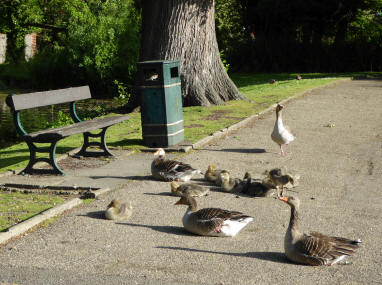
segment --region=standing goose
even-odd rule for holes
[[[174,205],[187,205],[189,206],[182,220],[185,229],[192,233],[205,236],[232,237],[236,235],[241,230],[250,222],[254,219],[252,217],[245,215],[240,212],[225,210],[218,208],[206,208],[198,210],[196,200],[192,197],[188,196],[184,196]]]
[[[121,221],[129,219],[132,214],[132,207],[130,203],[128,204],[117,199],[113,199],[109,205],[107,206],[107,210],[105,211],[105,215],[106,219],[112,220]]]
[[[332,236],[328,236],[315,232],[308,234],[301,233],[298,228],[298,223],[299,219],[298,212],[300,202],[298,198],[292,197],[279,197],[279,199],[287,203],[291,208],[291,214],[289,226],[285,235],[284,244],[285,253],[288,259],[297,263],[312,265],[326,265],[330,266],[340,261],[346,257],[354,253],[359,246],[360,240],[352,240],[344,238]]]
[[[208,195],[209,191],[210,190],[199,185],[191,183],[187,183],[179,185],[174,181],[172,181],[171,184],[171,191],[173,195],[178,196],[182,196],[189,195],[193,197],[200,197]]]
[[[286,144],[287,145],[295,139],[294,135],[284,126],[282,119],[282,111],[284,107],[283,105],[277,104],[276,111],[276,119],[273,131],[271,135],[272,140],[277,143],[280,147],[281,155],[284,157],[285,153],[282,148],[282,145]]]
[[[153,177],[160,180],[169,181],[180,181],[184,182],[188,181],[196,174],[201,173],[201,171],[193,168],[188,164],[173,160],[166,160],[165,155],[165,151],[160,147],[153,155],[157,157],[153,161],[151,165],[151,170]]]

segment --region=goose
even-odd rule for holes
[[[132,214],[132,207],[130,203],[123,202],[117,199],[113,199],[109,205],[107,206],[107,210],[105,211],[105,215],[106,219],[120,221],[126,220],[130,218]]]
[[[253,220],[253,217],[244,214],[240,212],[225,210],[218,208],[206,208],[198,210],[196,200],[188,195],[180,198],[174,205],[187,205],[188,207],[182,219],[183,224],[186,230],[192,233],[204,236],[231,237],[236,236],[240,230],[242,230],[247,224]]]
[[[238,178],[234,178],[230,177],[230,175],[228,171],[223,170],[219,175],[219,179],[221,182],[221,189],[226,192],[229,192],[238,193],[242,192],[247,182],[246,176],[250,173],[246,173],[244,177],[246,178],[242,180]]]
[[[222,185],[221,184],[221,181],[219,177],[219,174],[224,170],[218,169],[216,169],[216,166],[212,164],[211,163],[208,167],[207,171],[206,171],[204,176],[205,180],[212,182],[213,182],[218,186]]]
[[[153,155],[157,157],[153,161],[151,165],[151,170],[153,177],[160,180],[169,181],[180,181],[185,182],[189,181],[196,174],[201,174],[201,171],[193,168],[188,164],[181,162],[173,160],[166,160],[165,155],[165,151],[160,147]]]
[[[281,155],[284,157],[285,153],[282,148],[282,145],[286,144],[287,145],[295,139],[295,136],[283,125],[282,116],[282,111],[284,107],[283,105],[277,104],[276,111],[276,119],[273,131],[271,135],[272,140],[277,143],[280,147]]]
[[[301,233],[298,228],[299,216],[298,214],[300,202],[298,198],[284,196],[286,197],[279,197],[278,199],[288,204],[291,208],[291,213],[289,226],[285,235],[284,244],[285,253],[287,258],[294,262],[309,265],[325,265],[330,266],[335,264],[355,252],[361,242],[361,239],[353,240],[341,237],[329,236],[315,232],[309,234]]]
[[[281,169],[279,168],[274,168],[269,171],[264,172],[267,176],[265,177],[263,181],[265,185],[271,185],[273,189],[274,188],[278,188],[281,187],[281,190],[280,195],[283,196],[284,188],[284,187],[291,188],[297,186],[297,181],[299,178],[299,176],[294,176],[290,174],[286,173],[287,174],[283,174]]]
[[[250,173],[248,172],[247,171],[244,177],[244,180],[246,180],[246,183],[241,192],[241,193],[245,194],[249,196],[260,197],[267,197],[269,193],[272,188],[267,185],[263,184],[261,180],[257,179],[252,179]]]
[[[208,195],[209,191],[210,190],[199,185],[191,183],[187,183],[179,185],[174,181],[172,181],[171,184],[171,191],[173,195],[178,196],[182,196],[189,195],[193,197],[199,197]]]

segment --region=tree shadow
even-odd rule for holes
[[[119,147],[123,146],[123,147],[131,145],[139,145],[143,147],[143,139],[124,139],[119,141],[107,143],[108,146]]]
[[[117,222],[116,224],[120,225],[124,225],[136,227],[140,227],[152,229],[152,230],[165,233],[173,234],[181,236],[188,236],[193,235],[186,231],[183,227],[171,226],[158,226],[139,224],[127,223]]]
[[[224,252],[212,251],[208,250],[204,250],[188,248],[180,247],[158,246],[156,248],[175,250],[179,250],[186,251],[202,253],[214,254],[218,254],[232,256],[243,257],[254,258],[273,262],[277,263],[292,264],[286,257],[284,253],[278,252],[248,252],[244,253]]]
[[[142,193],[146,195],[157,196],[166,196],[177,197],[173,195],[169,192],[154,193],[150,193],[146,192],[144,193]]]
[[[101,179],[108,178],[123,179],[130,180],[141,181],[146,180],[157,181],[150,175],[145,175],[143,176],[88,176],[92,179]]]

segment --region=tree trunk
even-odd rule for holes
[[[215,29],[214,8],[214,0],[142,0],[143,17],[142,28],[142,41],[140,55],[140,61],[155,60],[180,60],[183,105],[187,106],[196,105],[202,106],[218,105],[230,100],[244,99],[244,97],[238,90],[226,73],[221,61],[217,44]]]

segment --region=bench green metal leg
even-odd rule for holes
[[[27,166],[22,172],[22,173],[29,174],[37,173],[44,174],[54,174],[65,175],[65,174],[56,163],[55,155],[56,149],[56,145],[58,141],[54,141],[53,143],[52,141],[49,147],[40,147],[36,146],[33,142],[27,142],[27,144],[29,148],[30,154],[30,158],[29,162]],[[39,169],[33,168],[34,165],[39,162],[45,162],[52,166],[52,169]],[[49,154],[49,158],[45,157],[37,158],[36,154],[38,153],[47,153]]]
[[[89,132],[87,132],[83,133],[84,142],[79,152],[74,155],[78,156],[113,156],[113,155],[109,150],[106,144],[106,139],[105,141],[106,135],[106,131],[108,127],[102,128],[101,132],[97,134],[93,134]],[[100,148],[104,152],[93,152],[87,151],[87,148],[91,146],[96,146]],[[96,141],[90,142],[89,139],[90,137],[95,138],[100,138],[100,141]]]

